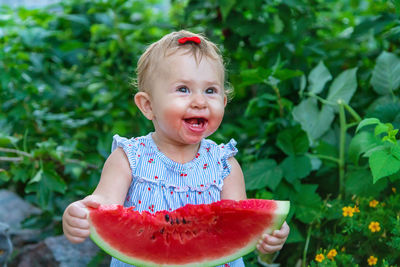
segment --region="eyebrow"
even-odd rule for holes
[[[179,79],[175,82],[178,83],[190,84],[194,82],[191,80],[183,79]],[[214,86],[216,85],[221,86],[222,84],[216,81],[207,81],[207,83],[206,81],[207,85],[214,85]]]

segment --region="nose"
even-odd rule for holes
[[[194,93],[192,96],[191,103],[191,107],[193,108],[202,109],[206,107],[207,103],[207,102],[204,95],[201,93]]]

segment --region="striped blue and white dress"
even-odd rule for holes
[[[123,149],[128,159],[132,173],[132,181],[125,200],[124,206],[129,207],[134,206],[137,211],[148,211],[153,213],[160,210],[172,211],[187,204],[208,204],[220,200],[220,196],[223,185],[224,178],[228,176],[232,168],[228,163],[228,158],[233,157],[238,151],[235,146],[236,142],[232,139],[229,143],[217,145],[216,143],[208,139],[202,139],[198,152],[193,160],[184,164],[178,163],[170,159],[159,150],[152,138],[152,133],[147,134],[149,135],[129,139],[115,135],[113,138],[112,151],[119,147]],[[221,266],[243,267],[244,265],[242,258]],[[113,258],[110,266],[114,267],[127,266],[132,266]],[[213,249],[211,245],[209,249]]]

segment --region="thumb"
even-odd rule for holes
[[[100,205],[101,204],[90,196],[82,200],[82,203],[87,207],[94,208],[98,208]]]

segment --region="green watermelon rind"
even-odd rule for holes
[[[107,253],[113,257],[119,260],[128,264],[144,267],[181,267],[185,266],[187,267],[191,266],[195,267],[199,266],[204,267],[210,267],[215,266],[229,262],[233,261],[251,252],[255,249],[258,242],[259,238],[256,238],[249,242],[248,245],[236,251],[236,253],[219,258],[215,260],[209,260],[205,259],[205,261],[195,263],[193,262],[184,265],[164,264],[162,265],[142,260],[135,258],[128,257],[112,247],[99,236],[95,228],[90,224],[90,238],[101,248]],[[290,201],[277,201],[277,208],[275,212],[274,211],[275,216],[274,220],[270,226],[265,228],[262,234],[260,234],[260,238],[264,234],[271,234],[275,230],[280,229],[286,218],[288,214],[290,207]],[[89,220],[90,221],[90,216],[88,216]]]

